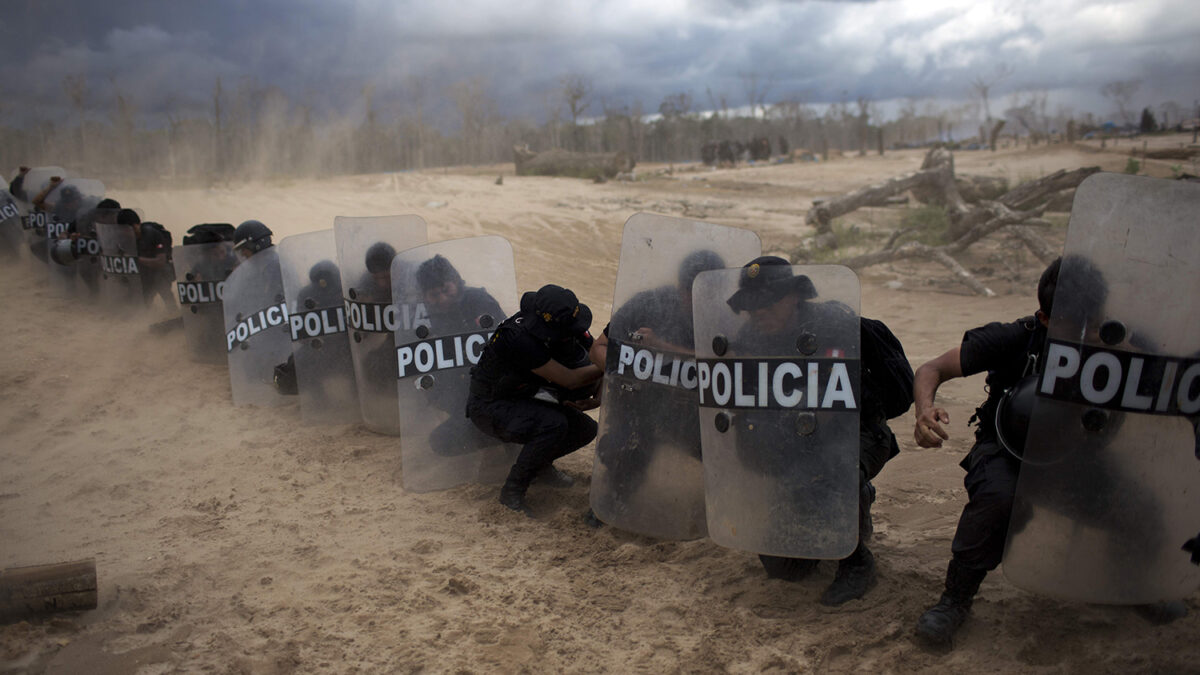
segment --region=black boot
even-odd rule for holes
[[[873,555],[865,545],[860,543],[854,552],[847,558],[840,561],[834,580],[821,596],[820,603],[827,606],[839,606],[851,600],[863,597],[877,582],[876,568]]]
[[[918,620],[916,629],[917,635],[932,646],[943,647],[952,646],[955,633],[967,618],[975,594],[988,571],[969,568],[952,559],[948,567],[945,585],[945,591],[936,605],[927,610]]]
[[[532,511],[525,502],[525,496],[532,478],[532,474],[518,466],[514,465],[500,491],[499,502],[510,509],[523,513],[529,517],[533,517]]]
[[[817,567],[819,561],[813,559],[793,558],[765,555],[758,555],[768,578],[792,582],[798,582],[808,577]]]

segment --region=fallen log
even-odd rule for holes
[[[0,621],[10,622],[42,614],[63,611],[93,609],[97,607],[97,578],[94,558],[85,560],[44,565],[10,568],[0,572]]]
[[[513,151],[517,176],[541,175],[550,176],[562,176],[592,179],[599,177],[610,179],[616,177],[619,173],[632,171],[635,163],[631,156],[623,152],[605,153],[585,153],[554,149],[536,154],[526,146],[514,146]]]

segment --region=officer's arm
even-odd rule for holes
[[[553,383],[570,390],[574,390],[596,381],[602,376],[603,370],[592,363],[578,368],[569,368],[555,360],[551,359],[543,365],[533,369],[533,373]]]
[[[950,437],[941,425],[950,422],[948,411],[934,405],[935,396],[940,384],[951,379],[963,376],[960,358],[960,347],[955,347],[938,357],[924,364],[917,369],[914,379],[915,421],[914,438],[920,447],[942,447],[942,441]]]
[[[605,367],[607,355],[608,341],[607,335],[601,333],[594,341],[589,351],[589,360],[597,367],[601,369]]]
[[[55,176],[50,178],[50,183],[33,198],[32,203],[37,209],[44,211],[48,210],[45,200],[49,195],[63,180],[59,177]]]

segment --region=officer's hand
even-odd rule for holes
[[[597,408],[600,404],[600,400],[599,396],[594,396],[587,399],[578,401],[569,400],[563,401],[563,405],[570,407],[583,412]]]
[[[19,166],[19,173],[21,174],[25,174],[29,172],[30,171],[30,167],[25,166],[21,166],[20,168]]]
[[[1196,565],[1200,565],[1200,534],[1197,537],[1187,541],[1183,546],[1181,550],[1191,553],[1191,562]]]
[[[927,448],[941,447],[943,441],[950,437],[941,425],[949,423],[950,419],[947,411],[942,408],[932,407],[917,416],[914,432],[914,438],[919,446]]]
[[[61,177],[57,176],[52,176],[50,179],[50,183],[55,184],[59,183],[63,180]]]
[[[632,338],[633,342],[640,342],[644,344],[653,344],[655,333],[652,328],[643,326],[634,331]]]

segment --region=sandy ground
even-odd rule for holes
[[[755,556],[711,543],[658,541],[583,523],[593,454],[590,446],[560,462],[578,483],[564,491],[531,490],[537,520],[519,517],[495,502],[496,487],[474,486],[413,495],[401,489],[399,441],[355,427],[301,427],[295,409],[236,409],[231,405],[227,371],[186,361],[183,334],[151,335],[146,326],[167,313],[113,318],[102,309],[52,297],[30,263],[0,269],[0,295],[7,316],[0,333],[0,568],[94,557],[99,571],[100,605],[95,611],[0,626],[0,672],[103,673],[230,672],[986,672],[1179,672],[1200,670],[1200,594],[1187,599],[1191,615],[1168,626],[1152,626],[1130,609],[1065,603],[1022,592],[997,573],[987,579],[955,652],[926,652],[910,638],[915,619],[939,595],[953,529],[965,497],[957,464],[973,438],[966,419],[984,395],[982,376],[949,383],[939,396],[952,415],[952,439],[940,450],[919,450],[911,440],[911,413],[892,422],[904,450],[877,479],[875,550],[880,584],[862,600],[831,610],[816,603],[835,565],[798,584],[766,580]],[[335,215],[419,214],[429,222],[429,240],[500,234],[513,242],[521,290],[552,282],[575,288],[602,326],[609,316],[622,224],[638,210],[697,217],[759,231],[767,251],[791,251],[810,235],[802,220],[810,201],[919,167],[921,151],[827,162],[707,171],[694,166],[641,166],[639,182],[598,184],[570,179],[513,177],[511,166],[111,195],[181,234],[193,223],[261,218],[280,236],[330,227]],[[1039,263],[1001,234],[962,258],[1000,297],[971,297],[937,266],[910,264],[873,267],[862,274],[864,314],[884,319],[902,340],[915,366],[957,344],[966,328],[1032,313]],[[957,170],[1023,179],[1089,164],[1122,170],[1125,154],[1059,147],[957,154]],[[852,216],[869,227],[892,217],[874,208]],[[1152,175],[1169,176],[1171,162],[1149,162]],[[1058,245],[1062,227],[1044,233]]]

